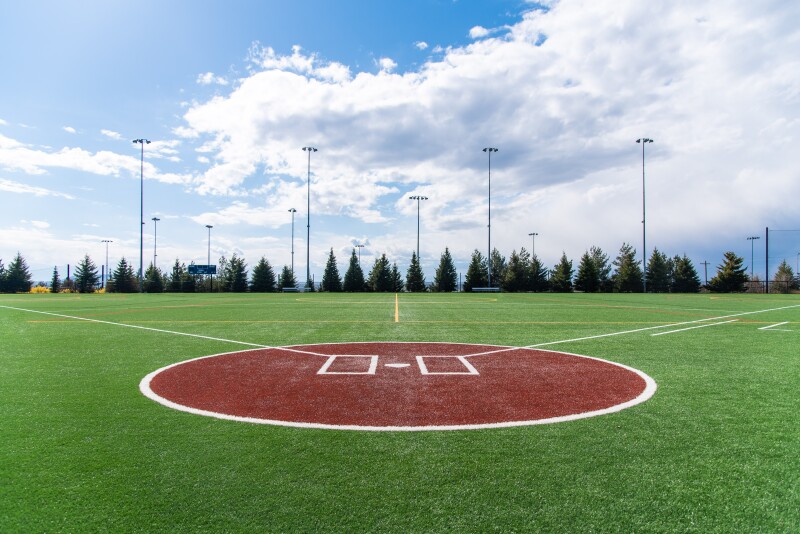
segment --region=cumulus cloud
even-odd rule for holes
[[[429,45],[424,41],[418,41],[414,43],[414,46],[419,50],[425,50],[427,49]]]
[[[405,198],[410,191],[425,191],[429,245],[440,252],[446,244],[463,257],[482,242],[487,223],[487,159],[481,148],[492,145],[501,149],[492,159],[493,242],[505,251],[527,245],[527,233],[539,231],[542,249],[557,258],[564,249],[574,259],[594,243],[614,252],[624,240],[636,242],[641,234],[641,152],[634,140],[645,135],[657,141],[648,148],[648,242],[675,253],[734,236],[767,220],[797,220],[797,215],[781,200],[800,196],[800,157],[791,147],[800,132],[800,63],[795,56],[800,8],[792,3],[768,2],[769,6],[718,2],[625,3],[600,1],[554,3],[528,13],[500,34],[479,26],[471,29],[472,44],[448,48],[416,70],[397,74],[394,60],[380,59],[380,72],[351,74],[348,68],[295,48],[287,56],[256,45],[251,51],[252,70],[229,93],[191,104],[184,116],[183,137],[199,139],[198,152],[212,165],[196,179],[196,191],[210,195],[246,195],[253,182],[270,184],[277,197],[302,203],[308,161],[299,148],[310,144],[321,149],[311,160],[314,203],[322,213],[346,215],[365,224],[382,224],[383,243],[410,245],[414,237],[388,223],[399,216],[411,216],[415,207]],[[250,204],[232,204],[227,215],[252,224],[269,222]]]
[[[213,72],[206,72],[206,73],[198,75],[197,82],[200,85],[211,85],[213,84],[218,85],[225,86],[229,83],[224,77],[215,75]]]
[[[75,134],[76,132],[75,128],[69,126],[65,126],[61,128],[68,133]]]
[[[113,131],[105,129],[101,129],[101,134],[105,136],[115,140],[119,140],[122,139],[122,135],[120,133]]]

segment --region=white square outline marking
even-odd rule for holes
[[[369,374],[374,375],[376,372],[378,361],[378,355],[331,355],[322,366],[317,373],[319,375],[369,375]],[[338,357],[352,358],[357,357],[361,358],[368,357],[370,358],[370,364],[369,369],[365,372],[360,372],[356,371],[352,372],[342,372],[328,371],[328,369]]]
[[[479,372],[469,362],[464,356],[439,356],[427,355],[423,356],[419,355],[416,358],[421,374],[426,375],[479,375]],[[424,358],[457,358],[463,364],[467,371],[439,372],[430,372],[424,362]]]

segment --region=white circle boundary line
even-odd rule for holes
[[[187,413],[231,421],[265,425],[312,429],[390,432],[448,431],[497,429],[550,424],[579,420],[619,412],[647,401],[655,394],[657,387],[655,380],[645,373],[635,368],[617,362],[595,357],[559,351],[535,348],[519,347],[506,347],[512,349],[538,351],[577,357],[607,363],[627,370],[639,376],[645,381],[646,387],[638,396],[623,403],[599,410],[549,418],[521,421],[457,425],[397,426],[340,425],[318,423],[287,421],[238,416],[194,408],[176,403],[158,395],[150,388],[150,383],[158,374],[172,368],[188,363],[205,359],[252,351],[281,349],[286,347],[248,349],[198,357],[171,364],[151,372],[142,379],[139,385],[140,392],[146,397],[166,407]],[[387,342],[371,341],[367,342],[312,343],[308,345],[373,344],[415,344],[428,342]],[[464,343],[430,342],[434,344],[472,345],[474,344]]]

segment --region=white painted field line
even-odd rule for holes
[[[800,305],[794,305],[748,312],[743,312],[722,316],[670,324],[653,326],[630,330],[609,333],[570,339],[546,342],[519,347],[511,347],[467,355],[465,357],[481,356],[488,355],[515,350],[519,348],[528,349],[547,346],[616,336],[642,332],[652,330],[662,329],[726,319],[743,316],[795,308],[800,308]]]
[[[284,347],[279,347],[214,337],[197,334],[141,326],[102,320],[35,310],[0,305],[0,308],[4,308],[13,310],[64,318],[89,322],[130,328],[142,330],[183,336],[242,345],[259,348],[276,349],[317,356],[330,357],[328,355]]]
[[[698,325],[690,327],[674,330],[652,334],[650,336],[658,336],[675,333],[682,332],[690,330],[715,326],[732,323],[738,321],[736,318],[731,320],[714,323]]]
[[[788,324],[788,321],[783,321],[785,322],[782,322],[763,327],[759,328],[759,330],[767,330],[772,329],[776,327]],[[790,331],[788,330],[782,329],[779,331]]]

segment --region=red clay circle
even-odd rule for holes
[[[349,343],[270,348],[229,353],[187,361],[155,371],[142,381],[141,388],[146,395],[163,404],[186,411],[230,419],[295,426],[405,430],[476,428],[533,424],[575,419],[619,410],[647,399],[655,392],[655,383],[642,372],[608,361],[559,352],[498,346],[442,343]]]

